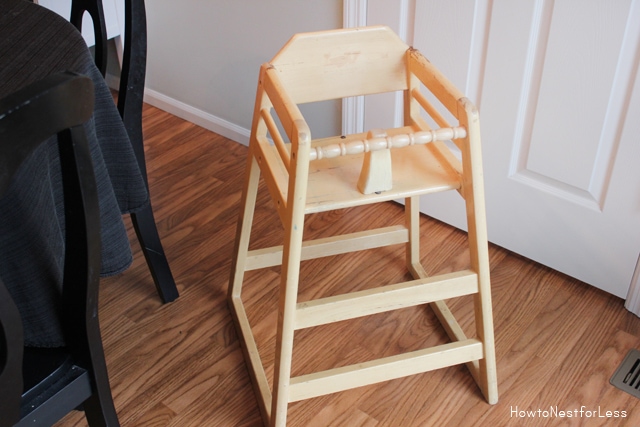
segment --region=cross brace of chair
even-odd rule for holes
[[[297,330],[417,305],[430,304],[452,342],[401,354],[290,378],[289,402],[297,401],[460,364],[466,363],[474,378],[478,380],[478,360],[483,358],[484,352],[483,344],[479,339],[467,337],[443,300],[478,293],[478,275],[470,269],[429,277],[420,264],[410,267],[414,280],[298,303],[296,307],[295,328]],[[403,226],[391,226],[376,229],[312,240],[304,242],[301,259],[305,260],[409,242],[408,230]],[[243,303],[239,295],[232,298],[233,312],[244,339],[244,350],[261,396],[260,408],[270,416],[271,406],[271,391],[267,378]],[[279,265],[282,260],[282,245],[248,251],[244,270],[248,271]]]

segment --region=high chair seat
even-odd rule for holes
[[[364,152],[350,156],[318,159],[310,162],[305,213],[313,213],[386,201],[407,197],[461,188],[458,160],[454,158],[444,161],[438,158],[444,156],[435,145],[417,145],[394,151],[392,156],[393,186],[391,190],[372,194],[362,194],[356,186],[361,170]],[[366,139],[367,133],[330,138],[313,141],[312,147],[325,147],[342,143],[347,144],[351,141],[361,141]],[[288,176],[285,168],[279,168],[273,176],[286,199]],[[271,156],[277,156],[277,151],[273,145]],[[401,129],[392,129],[398,133]]]
[[[466,363],[489,404],[498,402],[497,386],[478,114],[474,105],[416,50],[408,46],[385,26],[296,34],[270,62],[261,66],[229,290],[229,301],[266,426],[285,426],[288,403],[454,365]],[[295,377],[291,373],[295,331],[426,303],[430,304],[452,342],[437,346]],[[301,261],[399,244],[405,244],[407,268],[413,280],[302,302],[297,301]],[[430,278],[422,266],[419,251],[420,214],[419,196],[447,190],[456,190],[464,199],[468,221],[469,268]],[[404,92],[404,126],[391,129],[371,129],[363,134],[343,135],[315,140],[297,105],[304,103],[394,91]],[[242,298],[244,272],[281,265],[273,388],[269,384]],[[405,223],[304,241],[305,217],[309,214],[395,200],[405,201]],[[283,245],[248,250],[258,186],[261,173],[285,230]],[[443,300],[474,294],[475,336],[467,337]],[[459,154],[452,151],[446,141],[458,148]]]

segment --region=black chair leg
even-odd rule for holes
[[[147,175],[142,130],[142,119],[143,97],[146,68],[146,17],[144,0],[125,0],[125,42],[118,105],[119,110],[128,133],[141,171],[148,189]],[[145,208],[131,215],[132,222],[149,268],[161,300],[165,303],[173,301],[177,298],[179,294],[159,237],[151,203]]]
[[[125,42],[118,100],[118,108],[127,131],[143,177],[148,188],[142,129],[142,113],[146,66],[147,42],[146,14],[144,0],[125,0]],[[179,294],[159,237],[151,205],[151,204],[131,216],[134,228],[161,300],[165,303],[175,300]],[[100,48],[101,57],[95,59],[103,75],[106,69],[106,33],[102,8],[102,0],[73,0],[72,22],[79,29],[81,25],[82,14],[86,11],[93,17],[94,25],[102,27],[100,32],[96,30],[96,46]]]
[[[109,399],[103,399],[96,393],[84,402],[81,409],[84,411],[88,424],[92,427],[120,427],[120,425],[110,393],[109,394]]]
[[[100,368],[100,372],[95,372],[91,380],[95,385],[96,390],[82,405],[79,409],[83,410],[88,423],[92,427],[120,427],[120,423],[116,411],[111,394],[111,389],[109,385],[109,378],[103,364]],[[94,369],[96,369],[96,365],[94,362]]]
[[[164,304],[175,300],[179,295],[175,282],[162,246],[156,226],[151,204],[149,204],[142,210],[131,214],[132,223],[141,246],[146,261],[148,265],[159,295]]]

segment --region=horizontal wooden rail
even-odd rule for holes
[[[295,377],[291,379],[289,402],[293,402],[353,388],[363,386],[455,365],[483,358],[483,343],[476,339],[468,339],[464,341],[449,343],[417,351],[315,373]]]
[[[418,88],[414,88],[411,92],[411,94],[427,113],[431,117],[433,118],[437,125],[442,128],[446,128],[451,127],[450,125],[442,115],[427,99]]]
[[[351,155],[394,148],[398,148],[420,144],[425,144],[436,141],[444,141],[465,138],[467,133],[465,128],[459,126],[433,130],[421,131],[404,134],[400,134],[389,136],[377,137],[327,145],[322,147],[312,147],[310,151],[310,161],[326,158],[333,158],[341,156]]]
[[[265,108],[261,110],[261,116],[265,123],[280,156],[285,166],[288,170],[290,166],[290,156],[289,152],[286,147],[286,144],[282,138],[275,122],[273,118],[270,113],[270,110]]]
[[[323,298],[297,304],[295,329],[307,328],[329,323],[370,315],[383,312],[472,294],[478,292],[478,285],[477,274],[469,269],[458,272],[451,273],[384,286],[351,293]]]
[[[301,260],[303,261],[327,256],[343,254],[355,251],[371,249],[395,244],[408,243],[408,232],[406,227],[398,225],[325,238],[310,240],[303,242]],[[276,246],[248,251],[245,267],[245,271],[248,271],[280,265],[282,261],[283,246]]]

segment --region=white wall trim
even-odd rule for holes
[[[343,0],[343,24],[345,28],[355,27],[362,26],[366,25],[367,19],[367,12],[368,0]]]
[[[639,256],[629,290],[625,303],[625,308],[634,314],[640,317],[640,256]]]
[[[344,135],[364,132],[364,97],[361,96],[342,99],[342,134]],[[363,26],[367,25],[367,0],[343,0],[343,27],[347,28]]]
[[[144,96],[144,101],[153,106],[161,109],[179,117],[241,144],[248,146],[250,135],[250,130],[239,126],[221,118],[169,97],[156,91],[146,88]]]
[[[250,130],[237,125],[226,120],[189,105],[151,89],[145,87],[144,102],[149,104],[218,134],[239,143],[248,146],[250,135]],[[119,78],[111,75],[107,73],[106,80],[109,86],[116,90],[119,88]]]

